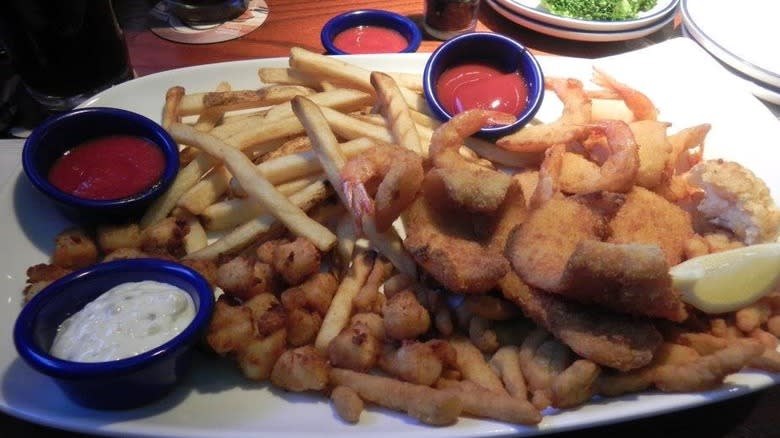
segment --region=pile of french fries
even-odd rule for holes
[[[254,352],[238,354],[238,360],[248,378],[269,381],[289,391],[327,390],[338,414],[347,421],[358,422],[365,401],[403,412],[427,424],[447,425],[466,415],[528,425],[538,424],[544,407],[566,408],[584,403],[612,383],[612,395],[646,388],[643,374],[609,376],[598,389],[599,367],[588,360],[575,360],[570,349],[523,318],[518,308],[505,299],[490,295],[460,296],[457,305],[446,304],[443,295],[416,284],[417,265],[403,249],[400,230],[379,231],[371,215],[351,217],[340,171],[348,160],[380,144],[396,144],[426,157],[434,129],[441,123],[429,115],[419,75],[374,72],[299,48],[292,48],[287,68],[259,68],[258,75],[264,86],[256,90],[234,90],[227,82],[206,93],[172,86],[165,97],[161,123],[181,146],[181,168],[171,188],[144,214],[138,225],[148,231],[172,216],[187,221],[182,260],[222,262],[280,236],[291,235],[308,240],[318,251],[330,257],[338,282],[311,342],[295,346],[275,325],[253,343]],[[488,166],[524,167],[538,162],[540,156],[502,150],[489,141],[466,137],[460,154]],[[753,331],[775,317],[777,333],[763,340],[776,346],[780,327],[780,299],[776,295],[759,305],[775,310],[760,313],[762,319],[749,327]],[[232,316],[225,312],[213,324],[229,328],[214,335],[227,353],[236,345]],[[279,300],[265,294],[262,305],[250,298],[245,304],[257,320],[286,303],[284,293]],[[367,342],[367,333],[400,341],[400,346],[383,353],[381,345]],[[713,339],[690,336],[692,350],[710,348]],[[658,363],[691,353],[670,346]],[[780,372],[780,358],[768,355],[764,367]],[[431,326],[446,339],[424,339]],[[377,356],[382,362],[383,375],[374,373]],[[359,236],[365,237],[371,250],[366,250]],[[753,307],[743,315],[758,313]]]

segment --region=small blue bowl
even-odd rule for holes
[[[179,147],[164,128],[149,118],[133,112],[114,108],[92,107],[74,110],[53,116],[45,121],[35,129],[25,142],[22,154],[23,169],[28,179],[37,189],[56,203],[67,217],[77,222],[86,223],[96,223],[126,221],[140,216],[153,201],[168,189],[176,176],[179,168]],[[48,172],[55,161],[70,149],[92,139],[115,135],[127,135],[145,138],[160,148],[165,158],[165,165],[162,176],[157,183],[145,191],[129,197],[111,200],[93,200],[75,196],[60,190],[48,181]]]
[[[542,69],[535,57],[525,46],[510,38],[500,34],[484,32],[474,32],[457,36],[445,42],[434,51],[426,63],[423,74],[424,95],[434,115],[443,121],[447,121],[453,116],[444,109],[436,94],[436,83],[440,75],[449,68],[468,62],[489,64],[505,72],[519,72],[528,85],[528,99],[526,107],[520,114],[516,114],[517,119],[513,124],[483,128],[478,134],[482,137],[493,139],[518,131],[533,118],[541,106],[544,95],[544,79]]]
[[[170,392],[190,368],[193,349],[209,323],[214,307],[214,294],[211,286],[200,274],[182,264],[156,259],[133,259],[106,262],[72,273],[54,282],[33,297],[22,309],[16,321],[13,335],[16,348],[22,359],[34,369],[53,378],[66,395],[77,404],[94,409],[113,410],[134,408],[154,401]],[[49,351],[60,323],[112,287],[125,282],[133,282],[151,280],[168,283],[183,289],[192,297],[196,308],[195,318],[188,326],[172,339],[160,346],[130,358],[104,362],[86,363],[63,360],[50,355]]]
[[[321,43],[329,54],[350,54],[341,50],[333,44],[335,37],[340,33],[348,29],[361,26],[375,26],[387,28],[397,31],[408,41],[408,45],[400,53],[406,53],[415,52],[419,47],[422,37],[421,31],[414,21],[402,15],[393,12],[381,10],[366,9],[347,12],[331,18],[323,27],[321,31]]]

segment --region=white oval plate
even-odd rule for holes
[[[650,10],[639,13],[637,17],[633,19],[616,21],[600,21],[579,19],[555,15],[541,5],[540,0],[496,0],[519,15],[544,23],[574,30],[601,32],[611,32],[635,29],[646,27],[657,21],[665,18],[678,4],[680,0],[658,0],[655,6]]]
[[[774,87],[780,87],[780,55],[776,47],[780,37],[780,28],[777,21],[780,16],[780,2],[768,0],[742,0],[738,3],[727,0],[682,0],[681,7],[683,22],[690,35],[709,52],[726,64],[759,81]]]
[[[630,420],[712,403],[754,392],[780,382],[780,374],[745,371],[729,376],[725,384],[714,390],[697,393],[671,394],[648,392],[607,399],[602,397],[573,410],[545,411],[544,421],[537,427],[525,427],[465,417],[449,428],[426,427],[399,414],[369,406],[358,425],[349,425],[339,420],[325,397],[309,394],[291,394],[273,388],[270,384],[247,381],[230,361],[204,355],[196,363],[192,374],[171,395],[154,404],[128,411],[94,411],[71,404],[51,379],[34,371],[18,357],[10,335],[20,308],[26,267],[47,261],[53,247],[53,237],[68,224],[18,171],[0,191],[0,233],[3,237],[0,261],[0,359],[0,409],[12,415],[57,428],[110,436],[189,438],[360,438],[485,438],[499,436],[535,436]],[[595,60],[539,56],[539,61],[547,74],[589,80],[594,65],[647,94],[659,108],[662,118],[673,123],[674,130],[705,122],[712,123],[704,156],[734,159],[744,164],[767,182],[777,200],[780,193],[780,173],[776,171],[780,148],[768,147],[768,141],[780,139],[780,125],[771,113],[691,40],[681,38],[615,57]],[[110,106],[132,110],[159,121],[166,89],[179,84],[189,92],[213,90],[220,81],[229,81],[236,90],[258,87],[257,68],[266,66],[287,67],[287,59],[274,58],[198,66],[143,77],[109,89],[88,102],[86,106]],[[420,74],[429,54],[417,53],[392,55],[357,55],[343,58],[366,68]],[[544,120],[554,119],[561,110],[555,99],[547,99],[540,113]],[[647,64],[661,66],[686,64],[686,68],[647,68]],[[718,106],[711,103],[713,85],[718,87]]]
[[[500,0],[486,0],[487,3],[498,13],[507,19],[521,26],[540,33],[554,37],[572,40],[590,42],[608,42],[623,41],[640,38],[658,31],[675,18],[673,10],[666,15],[647,26],[636,29],[617,31],[593,31],[579,30],[562,27],[538,21],[531,18],[520,15],[505,7],[506,2],[500,2]]]

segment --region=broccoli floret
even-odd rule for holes
[[[630,19],[635,17],[639,12],[648,10],[655,6],[657,0],[542,0],[540,4],[554,14],[567,17],[594,20],[613,21]]]

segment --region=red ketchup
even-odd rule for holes
[[[144,192],[158,182],[164,170],[165,157],[158,147],[144,138],[132,136],[107,136],[88,141],[69,150],[55,162],[48,174],[49,181],[58,189],[76,196],[93,200],[103,200],[124,198]]]
[[[402,34],[394,30],[379,26],[359,26],[344,30],[336,35],[333,41],[334,46],[346,53],[355,54],[378,53],[396,53],[401,52],[408,46],[408,42]]]
[[[455,66],[444,71],[440,76],[436,84],[436,93],[441,104],[448,113],[452,115],[474,108],[495,110],[517,115],[528,105],[528,85],[518,71],[506,73],[490,65],[477,63],[466,63]]]

